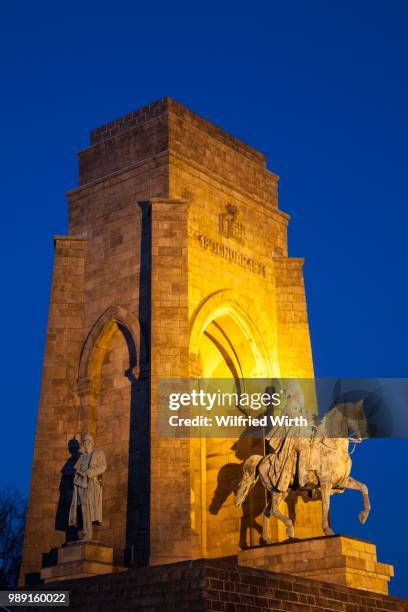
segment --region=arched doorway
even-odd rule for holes
[[[242,508],[237,508],[234,503],[236,489],[242,475],[242,464],[249,455],[263,453],[264,440],[247,438],[217,438],[192,440],[192,456],[200,456],[199,485],[195,480],[192,490],[192,505],[196,509],[192,524],[198,529],[197,515],[200,514],[201,539],[203,556],[223,556],[236,553],[238,549],[260,543],[262,524],[261,514],[265,504],[265,496],[262,488],[256,489]],[[191,376],[208,379],[223,379],[223,391],[242,391],[245,378],[270,378],[279,374],[271,366],[272,362],[253,320],[245,311],[243,306],[231,291],[222,291],[209,297],[196,312],[191,330],[190,341],[190,358],[192,366]]]

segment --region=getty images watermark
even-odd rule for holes
[[[189,392],[170,393],[168,397],[168,407],[170,411],[178,411],[184,408],[200,408],[207,411],[220,410],[227,408],[237,408],[241,410],[249,409],[255,411],[281,406],[283,399],[288,400],[286,391],[275,392],[251,393],[223,392],[219,390],[215,392],[207,392],[203,390],[193,390]],[[246,427],[273,427],[278,426],[293,427],[308,427],[308,418],[300,414],[291,416],[287,414],[280,415],[266,414],[258,417],[236,413],[238,414],[214,414],[214,416],[203,415],[189,416],[169,415],[168,422],[170,427],[210,427],[214,426],[224,428],[235,427],[239,428]]]
[[[408,437],[408,379],[360,379],[330,378],[298,379],[174,379],[159,379],[157,389],[157,432],[160,437],[168,438],[181,437],[239,438],[243,436],[264,437],[274,430],[284,435],[305,437],[318,435],[319,429],[326,414],[333,410],[339,409],[357,414],[353,407],[358,401],[363,409],[358,413],[365,422],[360,424],[360,429],[368,432],[369,437]],[[341,437],[338,431],[325,431],[325,435]]]

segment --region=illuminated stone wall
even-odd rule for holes
[[[228,135],[214,135],[188,114],[181,123],[179,119],[172,122],[170,133],[177,145],[170,156],[170,192],[173,197],[187,197],[188,203],[188,299],[190,328],[189,359],[190,375],[208,377],[311,377],[313,372],[302,269],[303,260],[287,258],[287,216],[278,209],[277,177],[266,169],[265,159],[259,153],[231,141]],[[253,440],[251,449],[247,441],[234,446],[234,440],[211,439],[191,443],[201,448],[193,457],[196,470],[192,481],[194,521],[201,528],[201,556],[217,556],[236,553],[237,547],[259,544],[265,498],[261,487],[257,488],[242,509],[234,506],[234,492],[241,475],[242,463],[250,453],[263,453],[263,441]],[[320,504],[305,504],[299,499],[296,510],[296,532],[299,537],[320,535]],[[226,214],[231,203],[235,207],[233,224],[238,227],[238,239],[220,234],[220,217]],[[283,525],[271,520],[271,536],[276,540],[286,538]],[[255,266],[243,265],[243,257],[255,262]],[[200,150],[200,166],[196,162],[196,153]]]
[[[96,433],[96,444],[107,453],[109,469],[104,480],[104,524],[96,536],[115,548],[115,563],[158,563],[199,557],[226,555],[258,542],[265,493],[258,488],[242,510],[234,506],[234,491],[240,478],[243,460],[253,452],[262,452],[262,441],[242,444],[233,449],[234,440],[166,440],[158,438],[156,424],[156,389],[160,377],[213,376],[220,377],[313,376],[313,372],[302,271],[303,260],[287,258],[287,216],[278,209],[277,176],[267,170],[265,156],[167,97],[93,132],[90,147],[80,153],[79,187],[69,193],[69,236],[56,241],[54,271],[22,574],[39,571],[42,554],[63,543],[65,533],[55,530],[55,517],[59,503],[60,470],[67,458],[67,442],[87,429]],[[318,504],[304,504],[297,514],[297,536],[320,535]],[[283,539],[283,529],[275,523],[270,525],[273,539]]]

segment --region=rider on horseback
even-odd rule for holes
[[[265,437],[269,446],[269,451],[273,456],[271,463],[272,477],[275,483],[276,490],[286,491],[296,475],[300,489],[305,487],[314,480],[310,473],[311,440],[313,431],[311,427],[309,437],[304,432],[300,433],[298,427],[291,425],[275,425]],[[283,389],[282,394],[285,400],[283,404],[283,413],[290,418],[298,416],[304,411],[304,394],[298,381],[292,381]]]

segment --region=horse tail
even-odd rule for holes
[[[240,506],[244,503],[250,492],[256,483],[259,477],[259,472],[258,467],[264,456],[258,455],[252,455],[244,462],[243,471],[243,476],[239,484],[238,489],[236,495],[235,505]]]

